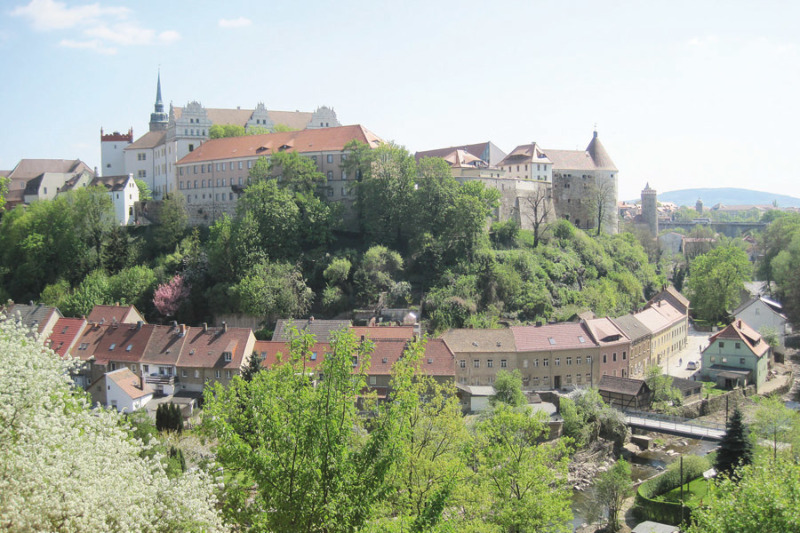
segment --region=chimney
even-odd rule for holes
[[[185,336],[186,330],[186,325],[184,324],[180,324],[180,329],[179,336],[181,336],[181,337]]]
[[[136,328],[137,331],[141,329],[143,325],[143,321],[137,321]]]
[[[227,324],[224,320],[222,323],[222,333],[227,333],[228,329]]]
[[[31,301],[30,299],[29,304],[31,307],[34,305],[34,301],[32,300]]]
[[[742,327],[742,322],[741,318],[738,322],[738,328],[741,329]]]
[[[202,323],[203,332],[206,333],[208,330],[208,324],[205,322]]]
[[[176,320],[173,320],[172,323],[172,327],[177,329],[178,328],[178,324]]]

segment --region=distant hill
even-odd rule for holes
[[[800,198],[780,194],[737,188],[697,188],[663,192],[658,194],[658,201],[673,202],[680,206],[694,206],[699,197],[703,202],[704,206],[710,207],[719,203],[726,205],[758,205],[771,204],[776,200],[778,207],[800,207]]]

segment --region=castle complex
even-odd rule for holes
[[[596,130],[586,150],[557,150],[545,149],[535,143],[517,146],[510,154],[498,157],[497,148],[492,142],[419,152],[414,155],[418,160],[424,157],[443,157],[449,164],[455,178],[460,181],[477,180],[501,192],[501,201],[495,216],[500,221],[514,220],[524,229],[530,229],[536,221],[552,222],[557,219],[569,220],[575,227],[587,230],[597,228],[598,221],[602,230],[608,233],[618,233],[617,210],[618,171],[599,139]]]
[[[106,135],[101,128],[101,147],[102,175],[131,174],[147,183],[155,199],[162,199],[163,195],[176,189],[177,162],[210,138],[210,128],[214,125],[234,125],[243,126],[246,132],[260,131],[271,132],[279,125],[293,130],[316,129],[340,126],[335,111],[327,106],[318,107],[314,112],[293,112],[268,110],[262,102],[253,109],[231,109],[207,108],[195,100],[182,107],[169,106],[169,113],[164,110],[159,73],[154,110],[150,116],[149,131],[134,141],[132,128],[127,134],[116,132]]]

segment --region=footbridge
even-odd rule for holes
[[[691,419],[653,413],[630,410],[622,411],[626,424],[630,426],[650,431],[699,439],[713,440],[720,441],[727,431],[724,425],[706,422],[701,422]]]

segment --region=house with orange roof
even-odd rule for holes
[[[49,347],[56,353],[63,358],[75,345],[81,333],[88,323],[87,319],[62,317],[58,319],[49,337],[48,342]]]
[[[122,305],[116,304],[114,305],[95,305],[87,318],[89,322],[97,324],[105,324],[120,323],[135,324],[139,322],[146,323],[143,316],[134,305]]]
[[[772,360],[772,348],[759,333],[741,320],[737,320],[709,338],[709,346],[702,352],[702,367],[701,374],[704,380],[714,381],[720,386],[728,389],[754,384],[757,391],[766,381]]]
[[[157,396],[174,394],[177,388],[178,374],[177,362],[186,340],[187,327],[174,321],[172,325],[143,325],[141,329],[152,331],[147,336],[148,340],[140,359],[141,374],[145,383],[153,387]]]
[[[106,373],[92,383],[88,389],[93,405],[99,404],[108,407],[112,407],[121,412],[132,412],[142,408],[154,397],[154,390],[150,386],[143,382],[141,378],[128,368],[122,368]]]
[[[122,368],[128,368],[135,374],[140,375],[141,371],[140,362],[153,331],[152,327],[146,329],[142,323],[130,324],[114,322],[110,324],[89,323],[76,343],[78,348],[73,348],[71,354],[90,364],[91,381],[95,381],[104,374]]]
[[[323,190],[329,201],[340,202],[344,207],[346,221],[355,220],[352,210],[354,199],[350,192],[357,176],[348,176],[343,166],[348,154],[344,147],[352,141],[358,141],[372,148],[382,145],[384,141],[361,125],[353,125],[215,139],[200,144],[176,163],[178,191],[185,196],[190,223],[194,225],[210,225],[224,213],[233,215],[237,201],[243,190],[249,183],[249,171],[259,158],[264,157],[268,159],[274,154],[281,152],[296,152],[312,160],[318,169],[326,178]]]
[[[207,382],[220,382],[225,385],[229,384],[233,377],[240,374],[243,367],[247,366],[253,353],[256,340],[252,330],[248,328],[229,327],[223,322],[222,327],[186,327],[185,335],[176,364],[179,376],[180,391],[202,392]]]

